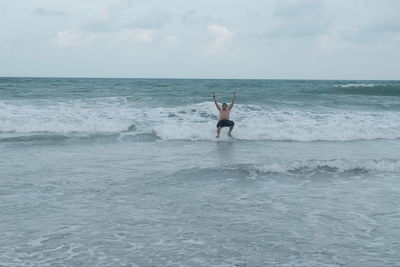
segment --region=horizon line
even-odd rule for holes
[[[214,78],[197,77],[197,78],[192,77],[188,78],[178,77],[107,77],[85,76],[0,76],[0,78],[32,78],[67,79],[154,79],[187,80],[306,80],[313,81],[311,80],[318,81],[355,81],[399,81],[400,79],[350,79],[328,78]]]

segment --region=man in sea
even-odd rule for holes
[[[229,127],[228,137],[232,137],[231,133],[233,129],[234,125],[234,122],[230,120],[229,119],[230,112],[235,102],[236,98],[236,92],[233,93],[233,99],[230,105],[229,106],[225,103],[222,104],[222,109],[221,107],[216,101],[216,96],[214,91],[212,94],[213,100],[220,114],[220,119],[217,124],[217,133],[216,138],[219,138],[220,132],[223,127]]]

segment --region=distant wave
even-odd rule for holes
[[[80,137],[117,136],[120,140],[141,139],[152,140],[156,139],[169,140],[215,140],[215,128],[218,117],[212,102],[206,102],[192,105],[169,108],[138,108],[118,99],[102,99],[95,101],[90,99],[90,102],[80,101],[42,103],[14,101],[0,102],[0,139],[7,140],[21,140],[38,139],[51,136],[56,139]],[[263,140],[316,141],[341,141],[387,139],[400,139],[400,112],[390,111],[351,111],[337,110],[309,111],[294,109],[275,109],[253,105],[242,105],[238,104],[232,114],[232,118],[236,124],[234,135],[235,139],[256,141]],[[222,136],[225,138],[225,128]]]
[[[345,84],[339,84],[335,85],[338,92],[347,94],[360,95],[392,96],[400,96],[400,85],[397,83],[349,83]]]
[[[377,84],[371,83],[348,83],[346,84],[340,84],[334,86],[336,87],[345,88],[349,88],[356,87],[354,88],[365,87],[372,87],[377,86]]]

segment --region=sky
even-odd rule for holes
[[[0,76],[47,77],[108,77],[145,78],[228,78],[285,79],[400,79],[400,0],[203,0],[199,1],[183,0],[0,0]]]

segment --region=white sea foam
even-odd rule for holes
[[[381,159],[377,160],[373,159],[359,160],[337,159],[331,160],[302,160],[285,163],[280,162],[271,164],[259,165],[249,167],[249,171],[261,174],[275,173],[290,174],[309,174],[318,172],[329,173],[336,173],[353,172],[357,173],[372,172],[391,172],[400,173],[400,161],[393,159]]]
[[[381,174],[386,173],[396,174],[400,173],[400,160],[396,159],[344,159],[333,159],[327,160],[311,159],[303,160],[279,161],[274,163],[256,164],[236,164],[224,166],[200,168],[196,167],[177,171],[174,175],[185,177],[195,176],[201,173],[208,177],[211,172],[214,175],[219,172],[223,173],[223,177],[234,177],[236,173],[242,175],[244,174],[249,178],[255,178],[279,174],[299,176],[305,176],[323,174],[324,177],[335,175],[343,174],[347,176],[358,176],[369,173],[372,174],[377,173]]]
[[[371,83],[346,83],[348,84],[343,84],[337,85],[334,87],[346,88],[350,88],[367,87],[373,87],[377,86],[377,84]]]
[[[74,101],[54,103],[46,103],[14,101],[0,102],[0,132],[20,134],[45,133],[78,135],[83,134],[119,134],[127,132],[132,135],[139,135],[148,134],[164,140],[214,140],[215,128],[218,118],[214,105],[210,101],[189,106],[182,106],[170,108],[138,108],[120,99],[99,99],[88,101]],[[390,111],[353,111],[335,110],[309,111],[294,109],[275,109],[253,105],[239,105],[234,106],[231,117],[235,122],[234,136],[238,139],[247,140],[274,140],[315,141],[319,140],[334,141],[368,140],[377,139],[395,139],[400,138],[400,112]],[[222,129],[225,137],[226,129]]]
[[[79,101],[51,103],[37,103],[33,101],[29,102],[20,101],[16,102],[9,101],[0,103],[1,114],[0,115],[0,131],[5,132],[28,133],[46,132],[57,133],[114,133],[123,131],[128,129],[131,124],[134,110],[130,109],[126,106],[116,105],[112,105],[108,102],[93,102],[91,101],[85,102]]]

